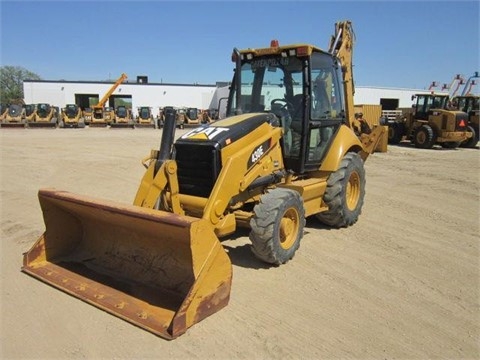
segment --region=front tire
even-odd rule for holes
[[[394,145],[396,145],[400,143],[404,134],[404,125],[400,123],[396,122],[393,122],[395,123],[389,125],[388,128],[388,143]]]
[[[461,147],[470,148],[475,148],[479,140],[479,135],[475,128],[471,126],[468,126],[467,131],[470,131],[468,132],[472,133],[472,137],[471,137],[465,141],[461,144]]]
[[[305,223],[305,212],[302,199],[299,193],[293,190],[281,188],[276,188],[261,196],[260,201],[254,208],[254,215],[250,222],[251,229],[250,238],[253,246],[252,250],[256,257],[267,263],[279,265],[287,262],[292,258],[299,247],[302,236]]]
[[[428,149],[432,148],[435,142],[435,136],[434,131],[432,127],[428,125],[422,125],[415,129],[413,137],[413,141],[416,148]]]
[[[359,155],[355,153],[347,153],[343,159],[338,170],[330,175],[327,181],[327,188],[323,198],[329,209],[327,211],[316,214],[316,216],[320,221],[329,226],[338,228],[347,227],[357,222],[359,216],[363,205],[365,193],[365,173],[363,161]]]

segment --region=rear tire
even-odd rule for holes
[[[355,153],[347,153],[343,159],[338,170],[330,175],[327,181],[327,188],[323,198],[329,208],[327,211],[316,214],[316,216],[320,221],[329,226],[338,228],[347,227],[357,222],[359,216],[363,205],[365,193],[365,173],[363,161],[359,155]]]
[[[435,136],[434,131],[431,126],[427,125],[422,125],[415,129],[413,137],[413,141],[416,148],[428,149],[432,148],[435,142]]]
[[[388,126],[388,143],[391,144],[396,145],[400,143],[404,134],[404,125],[400,123],[394,122],[394,123]]]
[[[250,235],[250,239],[253,245],[252,250],[256,257],[267,263],[279,265],[288,262],[294,255],[300,244],[305,223],[305,212],[302,199],[299,193],[293,190],[281,188],[276,188],[261,196],[260,201],[254,208],[254,215],[250,222],[251,230]]]

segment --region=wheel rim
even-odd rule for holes
[[[287,210],[281,220],[280,225],[279,233],[280,243],[281,247],[286,250],[292,247],[295,242],[296,241],[299,227],[299,213],[294,209],[292,208]]]
[[[417,143],[422,144],[424,144],[426,141],[426,135],[423,131],[419,131],[417,134],[416,139],[417,139]]]
[[[355,209],[359,201],[361,189],[360,180],[360,175],[355,171],[356,172],[352,172],[350,176],[347,184],[346,193],[346,201],[348,209],[352,211]]]

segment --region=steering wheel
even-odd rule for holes
[[[284,102],[286,104],[282,105],[281,109],[293,110],[293,106],[291,102],[290,102],[285,99],[281,98],[276,98],[278,99],[273,99],[271,102],[271,108],[273,108],[276,103],[280,102]]]
[[[289,128],[292,121],[290,111],[293,111],[293,107],[292,103],[286,100],[287,99],[277,98],[278,99],[273,99],[271,102],[271,111],[278,117],[281,122],[283,128],[285,129]],[[275,104],[280,102],[285,103],[279,108],[275,109]]]

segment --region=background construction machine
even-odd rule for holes
[[[124,128],[128,127],[133,129],[135,126],[132,115],[131,110],[131,109],[123,105],[121,105],[116,108],[114,112],[114,116],[113,120],[110,124],[111,128]]]
[[[199,125],[203,122],[202,121],[203,116],[201,111],[198,110],[200,109],[194,108],[186,108],[185,111],[185,120],[184,124],[187,125]]]
[[[92,117],[89,123],[90,126],[107,126],[111,124],[114,120],[115,114],[113,107],[105,107],[106,102],[108,101],[110,97],[120,84],[127,79],[127,75],[123,73],[121,75],[104,95],[97,104],[92,106]]]
[[[455,107],[459,110],[466,113],[468,116],[468,122],[467,131],[471,133],[471,137],[461,143],[462,147],[472,148],[476,146],[479,140],[480,126],[480,97],[477,95],[462,95],[454,97],[452,101]]]
[[[35,113],[36,109],[36,104],[26,104],[25,106],[24,104],[25,113],[25,117],[26,123],[27,123],[34,120]]]
[[[5,113],[4,119],[1,121],[0,126],[5,128],[6,127],[18,127],[25,128],[26,124],[25,115],[25,110],[23,106],[19,104],[10,104],[7,109]]]
[[[228,118],[193,129],[174,142],[175,116],[174,111],[167,111],[159,150],[153,150],[143,163],[147,169],[131,206],[53,190],[40,190],[39,197],[47,230],[24,256],[23,271],[117,316],[165,338],[172,339],[184,333],[189,327],[226,306],[229,300],[232,275],[232,264],[218,238],[234,233],[238,226],[249,226],[253,254],[266,263],[277,265],[285,263],[294,257],[302,239],[306,216],[313,216],[329,226],[337,228],[350,226],[358,220],[364,200],[365,188],[364,162],[375,147],[384,130],[382,126],[374,127],[370,133],[357,137],[351,127],[354,116],[352,64],[353,30],[349,21],[337,22],[328,52],[308,44],[281,46],[275,41],[267,48],[241,50],[234,49],[235,73],[229,95]]]
[[[58,108],[46,103],[40,103],[36,105],[36,109],[33,116],[27,122],[28,127],[32,128],[37,127],[47,127],[56,128],[58,124],[59,117],[61,116]]]
[[[388,122],[388,139],[390,144],[397,144],[405,137],[412,142],[417,148],[430,149],[437,143],[446,148],[456,148],[473,135],[467,130],[468,121],[468,117],[466,113],[460,111],[448,109],[449,96],[436,94],[419,94],[415,95],[416,103],[411,111],[403,114],[396,119]]]
[[[211,123],[219,119],[218,117],[219,111],[219,109],[207,109],[202,112],[203,119],[202,117],[202,123],[207,124],[207,123]]]
[[[89,125],[92,120],[93,116],[93,109],[89,107],[82,109],[83,118],[84,118],[85,125]]]
[[[80,107],[75,104],[67,104],[65,108],[62,109],[62,117],[59,123],[59,128],[84,128],[85,124],[82,111],[81,111]]]
[[[135,126],[138,127],[146,127],[155,128],[155,122],[151,108],[146,106],[141,106],[143,107],[138,107],[138,112],[135,121]]]
[[[167,114],[173,114],[175,119],[176,127],[183,129],[184,125],[185,117],[184,109],[180,108],[176,108],[172,106],[166,106],[162,108],[161,108],[159,112],[158,123],[158,128],[160,128],[164,126],[165,121]]]
[[[6,117],[6,115],[8,111],[8,106],[5,104],[0,104],[0,125]]]

